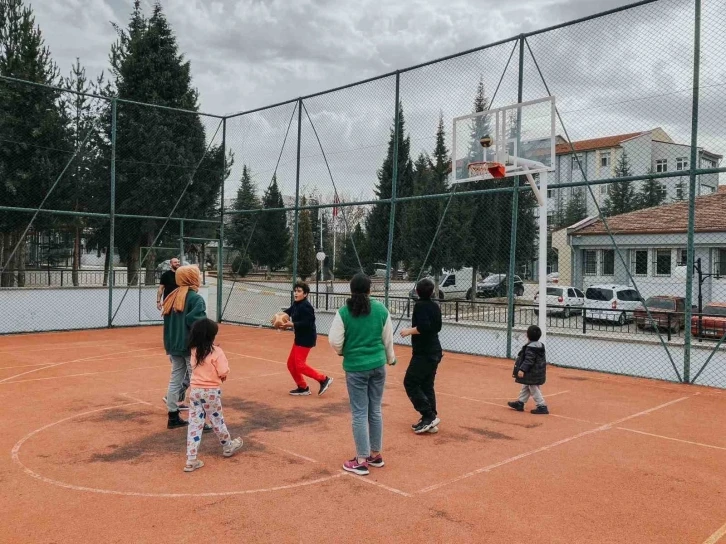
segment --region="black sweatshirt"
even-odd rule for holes
[[[292,306],[283,312],[289,315],[294,326],[295,341],[295,345],[310,348],[315,347],[317,337],[314,308],[306,298],[299,302],[294,302]]]
[[[440,353],[442,350],[438,335],[442,327],[442,323],[441,312],[438,304],[430,300],[419,300],[414,307],[412,318],[412,326],[418,329],[419,334],[411,335],[413,351],[413,355],[434,355]]]

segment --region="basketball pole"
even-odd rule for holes
[[[547,190],[547,173],[540,174],[540,194],[541,200],[539,218],[539,251],[538,266],[539,300],[538,298],[539,309],[538,324],[542,332],[541,340],[544,344],[546,340],[547,280],[547,213],[548,209]]]

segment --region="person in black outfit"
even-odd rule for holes
[[[157,307],[160,311],[162,309],[163,301],[172,292],[177,289],[176,278],[175,280],[176,271],[180,266],[180,260],[176,258],[172,258],[170,261],[170,270],[165,271],[160,278],[160,285],[157,294]]]
[[[287,361],[288,370],[296,383],[297,387],[289,392],[294,396],[303,396],[312,394],[305,380],[305,376],[315,380],[320,384],[319,396],[325,393],[334,379],[307,365],[307,358],[311,350],[316,344],[317,334],[316,330],[314,309],[308,298],[310,290],[307,284],[300,281],[295,284],[294,291],[294,303],[284,311],[291,318],[285,328],[293,328],[295,337],[293,345]]]
[[[441,330],[442,324],[441,312],[438,304],[431,300],[434,289],[434,283],[429,279],[423,279],[415,286],[419,298],[414,307],[412,318],[412,327],[401,331],[401,337],[410,336],[413,350],[412,357],[404,378],[404,385],[406,392],[414,407],[421,415],[420,421],[412,425],[413,430],[417,434],[438,432],[438,425],[440,421],[437,411],[434,383],[438,366],[442,359],[442,350],[438,334]]]

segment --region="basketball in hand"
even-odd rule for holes
[[[289,316],[285,312],[275,314],[272,321],[273,326],[278,329],[283,328],[290,320]]]

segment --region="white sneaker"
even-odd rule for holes
[[[234,455],[238,450],[242,448],[243,444],[241,437],[237,437],[229,442],[223,449],[223,457],[230,457]]]

